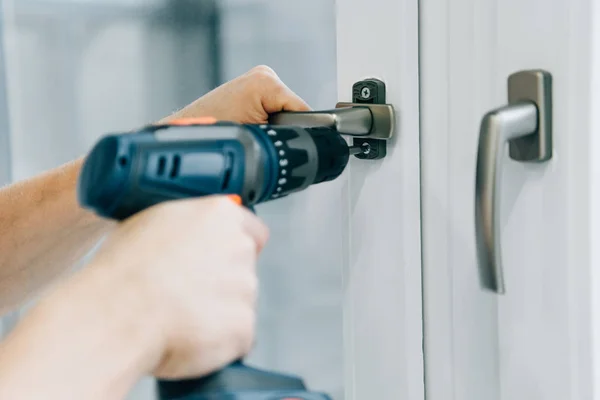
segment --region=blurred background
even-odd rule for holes
[[[164,117],[215,87],[260,64],[270,65],[288,85],[316,109],[333,107],[337,99],[334,0],[273,1],[254,0],[0,0],[0,25],[0,183],[26,178],[84,154],[100,135],[111,131],[128,130]],[[260,266],[261,284],[258,343],[249,361],[257,365],[303,375],[311,387],[331,393],[336,400],[343,399],[342,290],[341,273],[343,256],[333,250],[330,255],[314,254],[293,243],[309,243],[318,239],[310,229],[310,219],[319,215],[310,193],[304,192],[292,198],[261,206],[258,211],[271,228],[271,241],[262,257]],[[129,399],[153,399],[153,382],[148,378],[135,388]],[[18,313],[4,320],[5,329],[16,321]]]

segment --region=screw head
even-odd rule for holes
[[[369,98],[371,94],[370,89],[366,86],[361,89],[361,97],[365,99]]]
[[[367,142],[363,142],[361,146],[361,148],[363,152],[364,155],[368,155],[371,151],[371,147],[369,143]]]

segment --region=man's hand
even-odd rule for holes
[[[80,208],[76,200],[76,183],[82,163],[81,159],[44,174],[0,190],[0,279],[0,315],[16,306],[66,270],[91,248],[113,225],[110,221],[103,220]],[[283,84],[270,68],[261,66],[217,88],[163,121],[179,118],[211,116],[219,119],[242,123],[265,123],[270,113],[283,110],[301,111],[310,109],[302,100]]]
[[[255,266],[258,254],[268,239],[268,229],[254,214],[225,197],[210,198],[163,203],[134,216],[123,224],[110,238],[93,262],[92,268],[108,269],[117,276],[128,277],[114,289],[138,293],[149,306],[150,330],[158,321],[161,333],[159,362],[151,368],[157,376],[168,378],[204,375],[246,354],[253,346],[257,281]]]
[[[266,66],[258,66],[241,76],[217,88],[171,116],[164,119],[160,122],[167,122],[172,119],[176,119],[207,116],[216,118],[218,120],[225,120],[243,123],[266,123],[270,114],[281,111],[307,111],[311,108],[284,84],[273,70]]]
[[[122,398],[141,375],[150,373],[167,378],[179,378],[202,375],[213,371],[246,354],[253,345],[257,283],[255,266],[258,255],[267,240],[268,231],[256,216],[226,198],[210,198],[164,203],[141,212],[120,225],[103,246],[90,265],[40,303],[23,321],[0,348],[0,398],[82,398],[91,399]]]

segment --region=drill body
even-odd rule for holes
[[[90,152],[83,166],[78,187],[79,204],[106,218],[122,220],[147,208],[165,201],[219,194],[234,194],[240,196],[243,204],[251,208],[257,204],[286,196],[314,184],[332,180],[340,175],[348,163],[350,151],[347,144],[340,134],[329,128],[303,128],[291,126],[243,125],[233,123],[193,124],[149,126],[136,132],[110,135],[101,139]],[[239,361],[207,377],[177,381],[158,381],[158,392],[161,400],[331,400],[326,394],[307,391],[302,378],[251,368]]]
[[[243,125],[232,123],[214,123],[216,124],[166,125],[149,126],[137,132],[108,135],[96,144],[85,161],[80,177],[78,195],[80,204],[104,217],[121,220],[156,204],[170,200],[219,194],[234,194],[240,196],[244,205],[251,207],[257,204],[286,196],[314,184],[334,179],[342,173],[349,160],[349,148],[340,134],[330,128],[302,128],[289,126]]]

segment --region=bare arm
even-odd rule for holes
[[[0,399],[64,399],[68,398],[93,399],[122,399],[139,378],[150,371],[151,366],[157,362],[160,330],[152,319],[152,312],[148,308],[148,298],[143,297],[133,281],[126,289],[109,267],[104,265],[82,271],[33,308],[15,329],[0,345]],[[137,298],[130,293],[138,294]]]
[[[87,267],[61,282],[34,307],[0,345],[0,399],[67,399],[112,400],[123,399],[140,376],[150,374],[165,378],[180,378],[205,375],[247,354],[253,344],[257,284],[256,264],[259,253],[268,239],[268,229],[256,216],[225,197],[213,197],[165,203],[137,214],[116,227]]]
[[[0,191],[0,270],[0,314],[16,306],[70,266],[89,251],[91,247],[114,223],[100,219],[79,207],[76,198],[76,182],[83,160],[78,160],[30,179],[10,186]]]
[[[0,190],[0,315],[16,306],[64,271],[89,251],[93,244],[114,224],[98,218],[78,206],[76,196],[76,184],[83,158],[33,178]],[[271,69],[261,66],[217,88],[163,121],[173,118],[211,116],[221,120],[229,120],[244,123],[265,123],[270,113],[285,110],[303,111],[310,108],[303,101],[286,87]]]

